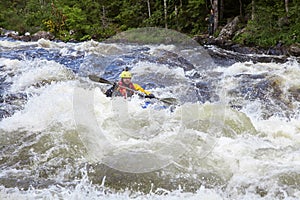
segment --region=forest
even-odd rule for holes
[[[207,34],[208,28],[208,23],[207,18],[212,7],[215,11],[214,20],[214,35],[217,36],[221,29],[225,25],[237,15],[241,18],[240,28],[241,32],[233,37],[233,41],[246,45],[271,46],[275,45],[279,42],[287,45],[300,42],[300,0],[0,0],[0,6],[1,10],[0,17],[0,27],[9,30],[18,31],[20,35],[28,32],[32,34],[38,31],[47,31],[51,33],[58,39],[64,41],[83,41],[93,39],[99,41],[104,40],[120,32],[136,28],[145,27],[162,27],[178,31],[191,36]]]

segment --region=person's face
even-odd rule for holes
[[[131,78],[123,78],[123,82],[128,85],[129,84],[131,83]]]

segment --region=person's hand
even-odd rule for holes
[[[145,98],[151,98],[149,99],[154,98],[156,97],[152,94],[148,94],[150,95],[146,95]]]
[[[114,82],[113,86],[105,92],[105,95],[108,97],[112,97],[112,95],[117,86],[116,82]]]
[[[113,91],[112,89],[108,89],[105,93],[106,96],[108,97],[112,97]]]
[[[113,90],[116,88],[117,84],[118,83],[114,82],[112,87],[112,91]]]

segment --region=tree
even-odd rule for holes
[[[255,18],[255,12],[256,8],[255,10],[256,7],[255,0],[252,0],[251,7],[252,8],[251,13],[251,20],[253,21]]]
[[[221,21],[223,19],[224,9],[224,0],[220,0],[220,10],[219,15]]]
[[[0,1],[0,26],[6,29],[15,30],[21,33],[29,32],[33,33],[39,30],[51,31],[58,38],[65,40],[84,40],[92,38],[98,40],[102,40],[119,32],[134,28],[147,26],[156,27],[163,27],[177,30],[190,35],[200,34],[207,31],[207,22],[205,19],[208,13],[208,3],[215,10],[214,26],[214,30],[226,23],[223,19],[228,18],[232,18],[238,15],[251,15],[251,19],[246,24],[248,32],[241,36],[241,41],[247,44],[264,45],[273,45],[279,40],[286,43],[290,43],[299,41],[300,29],[300,24],[299,20],[300,16],[300,0],[280,0],[199,0],[102,0],[9,0],[5,1]]]
[[[217,29],[219,20],[219,10],[218,5],[219,7],[218,0],[213,0],[212,9],[213,7],[214,13],[214,32],[213,30],[214,34]]]
[[[239,0],[240,8],[239,6],[240,10],[240,16],[243,16],[243,5],[242,0]]]
[[[148,15],[150,19],[151,16],[151,9],[150,0],[147,0],[147,1]]]
[[[164,12],[165,26],[166,30],[168,28],[167,19],[167,0],[164,0]]]

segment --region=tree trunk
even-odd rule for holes
[[[242,0],[239,0],[240,8],[240,16],[243,16],[243,11],[242,6],[243,8]]]
[[[251,20],[254,20],[255,18],[255,6],[256,8],[255,0],[252,0],[252,9],[251,16]]]
[[[289,12],[289,8],[288,3],[289,5],[289,0],[285,0],[285,10],[287,14]]]
[[[176,3],[175,5],[174,11],[175,13],[176,25],[176,29],[178,29],[178,9]]]
[[[44,0],[40,0],[40,5],[43,6],[45,5],[45,1]]]
[[[223,19],[224,7],[224,0],[220,0],[220,9],[219,16],[220,18],[218,19],[222,20]]]
[[[147,0],[148,12],[149,19],[151,16],[151,11],[150,0]]]
[[[165,26],[166,30],[168,28],[167,23],[167,0],[164,0],[164,12]]]
[[[105,29],[106,25],[106,15],[105,14],[106,12],[104,4],[102,7],[102,27],[104,27]]]
[[[218,4],[218,0],[213,0],[214,17],[214,28],[213,32],[215,33],[216,30],[218,26],[219,13]]]

